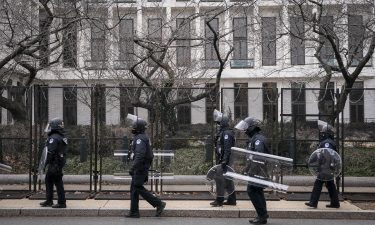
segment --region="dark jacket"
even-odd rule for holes
[[[327,139],[323,139],[319,144],[318,148],[329,148],[334,150],[337,151],[336,144],[334,140],[330,138],[325,138]]]
[[[149,138],[144,134],[138,134],[134,136],[132,144],[132,151],[134,155],[133,158],[133,164],[130,170],[134,175],[148,174],[148,171],[151,166],[153,158],[154,157],[153,152],[151,148]]]
[[[247,160],[247,167],[245,173],[246,173],[251,176],[263,179],[268,179],[267,162],[263,157],[255,155],[250,155],[248,159]],[[247,149],[252,151],[269,154],[270,153],[266,139],[261,133],[256,133],[251,137],[247,143]]]
[[[219,159],[219,162],[217,163],[221,163],[230,164],[231,148],[232,147],[235,145],[235,139],[233,130],[229,129],[223,129],[225,130],[221,130],[218,136],[218,139],[216,144],[216,148]]]
[[[46,161],[46,165],[48,169],[51,173],[60,174],[62,174],[62,170],[64,166],[66,163],[66,154],[68,141],[67,140],[63,133],[56,131],[51,131],[48,135],[47,141],[46,142],[46,146],[48,150],[47,158]]]

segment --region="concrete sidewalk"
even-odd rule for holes
[[[19,216],[79,216],[83,217],[90,216],[124,216],[129,212],[130,200],[96,200],[92,199],[82,200],[71,200],[67,201],[68,208],[64,209],[41,208],[39,205],[40,200],[19,199],[13,200],[0,200],[0,217]],[[325,206],[329,202],[320,201],[317,209],[311,209],[304,205],[303,201],[289,201],[282,200],[278,201],[268,201],[267,205],[269,212],[270,218],[275,218],[312,219],[316,218],[323,219],[358,219],[375,220],[375,210],[364,210],[347,201],[341,202],[341,208],[337,209],[326,208]],[[255,216],[255,211],[250,201],[240,200],[236,206],[210,207],[210,201],[192,200],[185,201],[179,200],[166,200],[167,206],[162,216],[167,217],[189,217],[248,218]],[[145,217],[154,216],[155,210],[145,200],[140,200],[140,215]]]

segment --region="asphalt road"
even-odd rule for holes
[[[184,218],[160,217],[162,218],[149,217],[137,219],[131,219],[120,217],[22,217],[18,218],[14,217],[0,217],[0,225],[105,225],[171,225],[245,225],[249,225],[248,219],[244,218],[195,218]],[[350,225],[354,224],[357,225],[373,225],[375,221],[369,220],[335,220],[293,219],[269,219],[268,224],[275,225]]]

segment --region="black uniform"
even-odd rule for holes
[[[330,200],[330,205],[326,206],[329,207],[339,208],[340,206],[338,195],[335,184],[334,179],[334,177],[332,177],[328,181],[325,171],[320,171],[318,174],[317,178],[315,181],[312,193],[310,198],[310,202],[306,205],[316,208],[319,200],[322,189],[323,184],[325,183],[327,189],[328,189]],[[336,143],[329,137],[324,138],[319,144],[318,148],[328,148],[337,151],[336,147]]]
[[[46,168],[47,170],[45,178],[46,190],[46,202],[52,204],[53,200],[53,194],[54,184],[56,188],[58,199],[58,205],[64,206],[66,203],[64,188],[62,177],[63,177],[63,168],[66,162],[66,151],[68,142],[64,135],[61,131],[57,130],[53,130],[48,133],[48,138],[46,144],[48,151],[46,162]]]
[[[162,205],[161,200],[153,195],[148,190],[144,188],[144,184],[148,179],[148,171],[151,165],[154,156],[151,148],[149,139],[146,135],[142,133],[143,134],[135,134],[132,145],[133,159],[133,164],[131,169],[129,173],[132,177],[130,192],[131,192],[131,200],[130,215],[139,215],[139,195],[154,207],[158,207]]]
[[[220,130],[216,144],[216,152],[218,159],[218,163],[222,165],[222,168],[225,172],[226,166],[230,164],[231,147],[235,146],[235,139],[233,130],[228,128],[224,128]],[[223,203],[224,199],[224,195],[225,191],[229,194],[226,204],[236,205],[236,195],[234,191],[234,184],[232,180],[226,179],[215,179],[217,188],[217,196],[216,200],[219,205]],[[216,172],[222,173],[222,170]],[[223,176],[218,176],[221,177]]]
[[[268,218],[268,216],[265,196],[264,195],[264,188],[262,187],[257,186],[253,185],[250,183],[248,183],[247,190],[248,195],[256,211],[259,218]],[[268,154],[269,152],[268,146],[265,138],[262,134],[258,133],[255,133],[250,139],[247,143],[247,149],[249,150]],[[264,176],[266,176],[267,171],[264,171],[265,168],[260,165],[254,165],[252,161],[252,163],[250,166],[250,172],[253,171],[252,173],[260,174]],[[254,171],[254,170],[259,170],[255,172]]]

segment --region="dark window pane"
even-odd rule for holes
[[[320,41],[324,43],[319,53],[323,61],[330,65],[334,65],[334,58],[335,60],[333,49],[328,39],[321,35],[320,36]],[[322,16],[321,18],[321,22],[319,27],[319,31],[325,34],[333,35],[334,34],[333,29],[334,26],[333,21],[333,16]],[[338,45],[338,39],[337,41],[336,39],[337,43]]]
[[[297,122],[305,122],[306,120],[306,115],[305,117],[306,111],[306,99],[305,88],[305,84],[298,83],[294,83],[293,81],[292,86],[291,94],[292,100],[292,114],[295,118]]]
[[[39,12],[39,30],[41,38],[39,43],[40,47],[39,53],[40,55],[40,66],[43,67],[47,66],[49,62],[49,30],[48,21],[47,23],[48,16],[47,12],[43,9],[40,9]]]
[[[359,61],[361,61],[363,57],[363,43],[365,32],[364,26],[363,23],[363,16],[357,15],[349,15],[348,18],[348,35],[349,55],[351,61],[353,59],[352,64],[354,66],[358,65]]]
[[[135,89],[133,88],[121,87],[120,90],[120,116],[121,124],[124,124],[126,119],[127,114],[134,114],[134,108],[132,104],[131,103],[131,99],[133,98],[134,92]]]
[[[248,116],[248,88],[247,90],[248,84],[246,83],[235,83],[234,86],[234,118],[236,119],[240,119],[244,118]]]
[[[349,96],[350,112],[350,121],[353,122],[364,122],[364,96],[363,83],[364,82],[360,81],[354,83],[351,91]]]
[[[206,99],[206,122],[208,123],[212,123],[213,121],[213,111],[218,108],[218,100],[217,93],[213,93],[208,97]],[[207,83],[206,86],[207,90],[209,88],[213,88],[215,84],[211,83]]]
[[[214,44],[213,45],[214,34],[211,30],[207,24],[205,26],[205,36],[207,40],[206,39],[205,48],[205,59],[208,61],[214,60],[215,62],[217,59],[217,53],[216,55]],[[210,25],[217,34],[219,31],[219,19],[217,18],[215,18],[209,22]],[[217,41],[217,47],[219,47],[219,43]]]
[[[63,26],[68,26],[63,32],[63,66],[66,67],[76,67],[77,63],[77,25],[76,23],[72,23],[72,19],[68,18],[64,18],[63,21]]]
[[[133,42],[134,36],[134,28],[133,19],[124,19],[120,21],[119,28],[120,37],[119,44],[119,60],[122,61],[127,61],[131,63],[134,59],[134,40]]]
[[[276,17],[262,17],[261,19],[262,47],[262,65],[265,66],[269,66],[276,65]]]
[[[108,13],[106,9],[102,9],[104,10],[98,10],[98,12],[99,18],[98,18],[92,22],[91,27],[91,60],[94,61],[106,61],[107,57],[106,50],[106,24],[108,16]]]
[[[77,125],[77,91],[76,87],[64,87],[63,90],[63,119],[64,123],[66,126]]]
[[[177,66],[182,67],[191,65],[191,57],[190,36],[190,22],[184,18],[177,18],[176,21],[176,26],[178,30],[177,35],[178,35],[178,39],[176,42],[177,46],[176,53],[177,62]]]
[[[263,119],[267,121],[269,121],[276,122],[278,119],[277,115],[278,109],[278,101],[277,84],[273,82],[266,82],[262,84],[263,88]]]
[[[303,17],[290,17],[290,27],[291,33],[292,33],[290,38],[291,52],[291,64],[294,65],[304,65],[305,63],[305,42],[303,41],[304,37],[304,22],[302,18]]]
[[[153,44],[148,45],[152,48],[154,53],[152,54],[155,59],[158,60],[161,56],[161,48],[159,47],[162,42],[162,19],[160,18],[155,18],[151,19],[148,19],[148,32],[150,40],[151,41],[155,43]],[[149,61],[149,66],[157,66],[156,62],[151,59]]]
[[[246,17],[244,18],[233,18],[233,30],[234,30],[233,34],[234,50],[233,55],[233,59],[248,59],[248,55],[247,36],[247,19]]]

